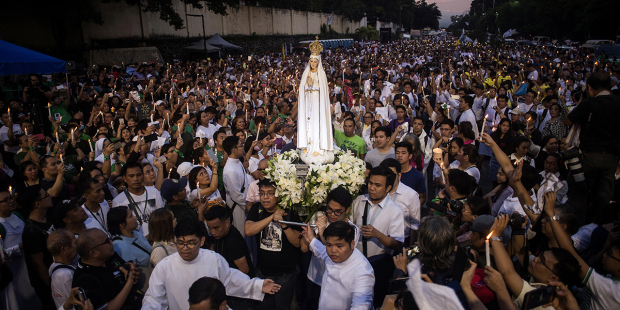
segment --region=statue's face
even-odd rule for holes
[[[312,58],[311,58],[309,62],[310,63],[311,69],[316,69],[318,66],[318,59]]]

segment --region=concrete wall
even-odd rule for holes
[[[205,32],[207,37],[218,33],[223,36],[238,35],[304,35],[320,33],[320,26],[327,23],[328,14],[311,12],[303,12],[285,9],[248,6],[240,6],[238,10],[228,9],[228,16],[221,16],[207,10],[206,6],[202,9],[194,9],[189,5],[185,5],[180,1],[174,1],[174,7],[184,20],[185,28],[180,30],[176,30],[166,22],[159,19],[159,14],[141,12],[137,6],[129,6],[123,3],[105,3],[95,2],[102,13],[104,24],[100,25],[89,23],[83,23],[82,28],[84,42],[88,45],[93,40],[128,39],[142,39],[146,40],[164,37],[202,37],[203,31],[202,18],[193,16],[186,16],[186,14],[204,15],[204,22]],[[349,27],[349,33],[354,33],[355,29],[360,28],[360,22],[349,22],[341,16],[335,15],[331,27],[339,33],[345,33]]]

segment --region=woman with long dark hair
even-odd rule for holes
[[[506,153],[509,145],[511,144],[514,139],[515,132],[512,129],[511,121],[507,118],[502,118],[497,126],[497,129],[490,134],[492,138],[500,148]],[[491,157],[489,165],[489,179],[495,183],[497,182],[498,168],[499,170],[500,166],[495,157],[491,151]]]

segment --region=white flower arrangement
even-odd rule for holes
[[[299,161],[299,155],[295,150],[275,155],[269,162],[269,166],[265,171],[265,178],[272,180],[276,185],[276,195],[280,200],[280,208],[289,209],[294,205],[301,203],[303,196],[303,190],[301,180],[297,178],[295,163]]]
[[[294,208],[298,213],[306,215],[310,218],[324,202],[329,192],[339,186],[344,187],[355,197],[365,180],[364,173],[366,167],[364,161],[353,156],[351,151],[336,151],[334,163],[325,165],[310,165],[304,186],[296,174],[295,163],[299,161],[299,154],[294,150],[277,155],[270,161],[269,166],[265,171],[266,177],[276,183],[276,195],[280,200],[280,207],[287,209]]]

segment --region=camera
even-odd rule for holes
[[[500,214],[509,215],[509,225],[512,229],[513,231],[516,230],[521,230],[523,225],[526,221],[526,217],[518,213],[509,214],[502,212],[500,212]]]
[[[442,199],[434,199],[433,201],[427,202],[427,206],[437,211],[442,213],[442,215],[452,223],[459,223],[464,206],[464,202],[461,200],[453,200],[446,198]]]
[[[579,157],[579,151],[576,147],[572,147],[560,153],[564,161],[566,166],[572,173],[573,178],[576,182],[580,182],[585,181],[585,177],[584,173]]]

